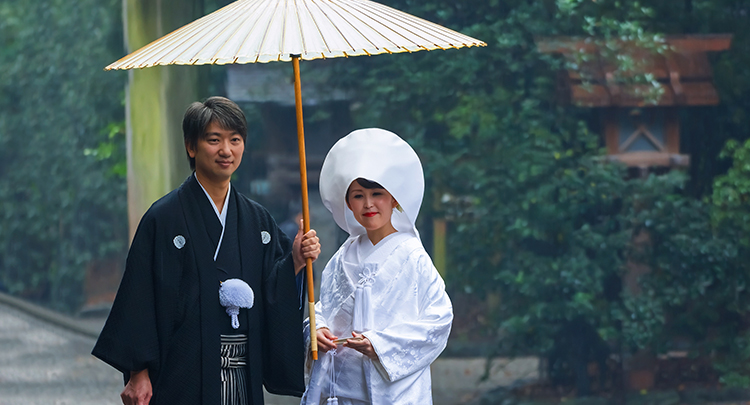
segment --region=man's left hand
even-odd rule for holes
[[[295,237],[293,245],[293,257],[295,270],[295,274],[297,274],[305,267],[307,257],[315,261],[319,256],[321,249],[319,239],[316,235],[316,231],[312,229],[303,235],[303,223],[301,219],[297,235]]]

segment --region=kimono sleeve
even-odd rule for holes
[[[128,254],[125,272],[108,318],[92,351],[93,355],[124,373],[157,367],[159,355],[159,346],[157,336],[153,277],[154,239],[155,227],[154,218],[147,213],[139,225]]]
[[[264,259],[263,296],[265,311],[265,322],[263,326],[264,342],[263,378],[266,389],[273,394],[301,396],[304,391],[304,342],[301,328],[303,311],[300,307],[299,293],[295,275],[292,254],[292,241],[282,233],[270,217],[268,230],[271,236],[271,242],[267,245]]]
[[[425,254],[410,258],[409,266],[421,275],[413,286],[402,286],[418,291],[418,301],[419,313],[416,318],[410,319],[394,314],[400,320],[382,330],[374,330],[363,333],[370,340],[378,356],[378,361],[373,362],[376,368],[388,381],[394,382],[426,368],[439,356],[446,346],[453,319],[452,304],[446,292],[444,283],[428,256]]]

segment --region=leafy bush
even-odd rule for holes
[[[721,380],[725,385],[750,388],[750,333],[747,329],[749,304],[747,294],[750,275],[750,203],[750,141],[740,142],[730,139],[720,156],[730,159],[732,165],[726,174],[719,176],[715,179],[712,200],[712,216],[714,227],[736,243],[736,250],[732,255],[733,261],[732,272],[718,271],[711,277],[704,276],[708,289],[716,290],[715,281],[726,285],[718,303],[731,309],[730,316],[720,318],[713,323],[722,323],[710,329],[721,351],[715,363],[717,368],[722,374]]]

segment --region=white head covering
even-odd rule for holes
[[[324,206],[332,213],[337,224],[352,236],[364,234],[366,230],[356,220],[346,204],[345,196],[350,185],[358,177],[381,184],[399,203],[404,212],[394,210],[391,219],[392,224],[399,232],[409,232],[418,237],[415,222],[421,206],[424,192],[424,176],[420,160],[414,150],[403,140],[394,133],[379,128],[369,128],[354,131],[339,140],[331,149],[325,159],[321,170],[319,187]]]

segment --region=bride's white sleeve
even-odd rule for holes
[[[436,359],[445,348],[451,328],[453,317],[452,304],[445,290],[445,284],[426,253],[410,257],[408,264],[416,274],[411,285],[402,285],[403,291],[399,296],[414,298],[416,302],[407,302],[403,305],[417,305],[418,315],[412,319],[397,312],[385,315],[392,317],[394,321],[387,327],[382,330],[368,331],[364,333],[371,342],[378,356],[378,360],[373,362],[377,370],[389,381],[393,382],[426,368]]]

